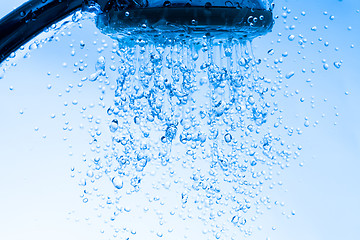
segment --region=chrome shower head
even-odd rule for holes
[[[107,34],[117,33],[117,36],[127,37],[137,34],[158,38],[162,33],[179,36],[193,36],[197,34],[214,35],[225,34],[237,38],[250,39],[265,34],[270,31],[273,25],[272,11],[269,7],[269,0],[243,0],[239,2],[234,0],[150,0],[38,0],[32,0],[27,2],[0,20],[0,63],[16,50],[47,27],[67,16],[73,12],[82,8],[86,10],[90,6],[96,6],[99,10],[97,26]]]

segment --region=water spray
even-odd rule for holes
[[[282,144],[264,126],[271,105],[264,99],[269,90],[266,79],[258,73],[257,66],[262,62],[253,55],[251,40],[270,32],[273,25],[272,4],[262,0],[230,1],[152,1],[142,0],[79,1],[37,0],[26,3],[0,21],[0,61],[4,61],[11,53],[49,26],[79,9],[95,13],[96,25],[105,34],[114,39],[113,52],[117,57],[118,65],[111,68],[117,71],[116,86],[113,104],[107,108],[112,145],[103,146],[103,150],[95,153],[85,177],[79,183],[84,189],[96,184],[102,176],[107,176],[113,186],[113,193],[103,193],[108,196],[98,200],[108,205],[115,203],[110,219],[114,223],[120,214],[130,212],[131,207],[117,207],[123,200],[139,204],[150,195],[142,186],[145,179],[158,174],[155,190],[159,195],[149,200],[155,202],[164,197],[167,205],[175,209],[169,215],[178,215],[189,222],[198,221],[215,227],[208,233],[217,239],[235,239],[237,234],[229,233],[227,223],[243,232],[245,236],[252,235],[247,223],[249,214],[256,215],[260,205],[266,203],[261,195],[263,182],[260,178],[271,179],[263,170],[262,166],[275,164],[277,156],[288,160],[291,156],[277,147]],[[106,69],[107,59],[100,55],[95,65],[95,72],[82,81],[94,82],[107,77]],[[134,211],[131,215],[122,215],[122,224],[131,223],[144,214]],[[91,133],[92,140],[90,144],[99,145],[99,136]],[[162,181],[165,175],[175,180],[175,186]],[[84,190],[83,203],[89,202],[88,190]],[[189,202],[195,203],[196,211],[187,208]],[[131,234],[125,226],[123,236]],[[188,216],[192,214],[199,216],[194,220]],[[158,237],[162,237],[163,233],[157,233]]]

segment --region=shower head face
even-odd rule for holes
[[[206,6],[221,7],[237,7],[257,9],[266,9],[266,6],[265,1],[259,0],[173,0],[171,1],[166,1],[165,5],[166,4],[173,7],[178,6],[183,6],[202,7]],[[149,0],[148,3],[148,7],[161,7],[165,4],[163,0]],[[145,0],[139,0],[142,1],[147,1]]]
[[[272,11],[266,8],[267,5],[261,0],[245,0],[240,3],[237,1],[212,0],[214,1],[202,0],[193,1],[187,0],[176,0],[171,2],[167,0],[132,0],[137,2],[127,5],[132,7],[117,6],[113,5],[97,17],[97,25],[104,33],[116,38],[125,40],[142,38],[151,41],[165,41],[169,38],[190,38],[203,37],[204,35],[219,38],[234,38],[250,40],[258,36],[264,35],[272,29],[273,23]]]
[[[98,0],[94,2],[96,2],[99,4],[102,10],[109,10],[113,8],[127,9],[132,8],[156,8],[165,6],[172,7],[190,6],[197,7],[209,6],[218,7],[232,7],[258,9],[270,9],[273,0],[170,0],[109,0]]]

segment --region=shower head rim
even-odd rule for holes
[[[274,23],[272,11],[268,10],[258,9],[227,7],[212,7],[208,8],[202,7],[190,7],[183,6],[179,7],[163,7],[123,9],[119,10],[113,9],[105,13],[98,15],[97,24],[98,28],[103,30],[103,32],[109,35],[115,35],[122,32],[125,35],[131,32],[138,34],[158,34],[167,33],[171,34],[179,31],[187,34],[216,35],[219,33],[227,33],[236,35],[240,38],[245,38],[250,40],[258,36],[264,35],[272,29]]]

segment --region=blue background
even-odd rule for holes
[[[288,126],[301,126],[305,132],[295,140],[303,146],[299,163],[293,163],[282,175],[284,186],[281,190],[275,190],[278,199],[285,202],[285,208],[269,210],[259,221],[263,228],[248,239],[277,239],[306,240],[358,239],[360,208],[360,126],[360,81],[359,77],[360,33],[360,2],[356,0],[283,1],[276,1],[275,13],[278,17],[273,31],[267,35],[254,41],[255,55],[261,59],[268,58],[259,70],[269,78],[276,79],[277,73],[266,69],[266,63],[272,64],[275,59],[283,58],[282,73],[295,72],[294,77],[285,80],[283,92],[294,93],[293,97],[278,96],[278,101]],[[24,59],[19,55],[16,60],[17,66],[9,67],[0,83],[0,150],[0,239],[16,240],[25,239],[102,239],[97,225],[102,225],[102,220],[86,221],[87,209],[81,201],[77,183],[71,176],[73,166],[77,172],[83,152],[88,152],[88,134],[78,127],[81,123],[80,104],[67,110],[63,102],[71,103],[75,98],[81,103],[97,103],[99,94],[96,84],[80,91],[76,87],[79,81],[71,72],[70,44],[77,44],[81,40],[94,39],[112,41],[102,34],[94,35],[96,28],[91,21],[86,21],[82,32],[76,27],[59,33],[59,41],[50,42],[31,52],[31,57]],[[0,11],[1,17],[24,1],[2,1]],[[79,116],[72,119],[73,132],[68,134],[62,131],[64,124],[72,116]],[[308,116],[312,124],[307,128],[303,128],[304,116]],[[299,33],[307,40],[305,49],[301,47]],[[95,56],[89,51],[88,62],[95,62]],[[340,69],[335,68],[332,62],[343,61]],[[322,59],[326,59],[330,70],[324,70]],[[100,106],[96,111],[100,117],[105,113]],[[292,209],[296,212],[295,216],[285,217]],[[296,36],[294,41],[287,40],[290,33]],[[267,55],[269,49],[274,49],[274,55]],[[312,96],[315,103],[315,108],[311,108]],[[66,69],[62,66],[64,62],[70,63]],[[111,103],[111,91],[106,102]],[[288,52],[288,57],[282,57],[283,52]],[[320,121],[316,127],[311,126],[316,121]],[[61,75],[61,81],[57,80],[56,74]],[[324,42],[329,42],[329,47],[324,46]],[[299,102],[303,96],[305,103]],[[331,15],[335,16],[334,20],[330,20]],[[317,31],[311,30],[316,25]],[[53,85],[49,91],[48,84]],[[57,115],[53,120],[51,114]],[[68,141],[62,139],[69,136]],[[289,29],[294,24],[294,30]],[[68,87],[71,93],[66,93]],[[61,115],[66,110],[66,116]],[[315,73],[310,72],[314,67]],[[61,91],[62,97],[57,96]]]

